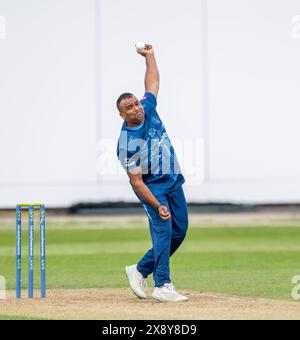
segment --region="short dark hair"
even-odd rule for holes
[[[120,95],[118,99],[116,104],[119,111],[121,111],[120,104],[122,100],[127,99],[128,99],[134,96],[133,94],[129,93],[124,93]]]

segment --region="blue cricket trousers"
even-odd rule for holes
[[[142,274],[144,278],[153,273],[153,277],[155,282],[155,287],[160,287],[167,283],[171,283],[170,274],[170,256],[178,249],[185,237],[188,226],[188,212],[187,205],[182,186],[176,190],[167,194],[156,196],[157,200],[163,205],[166,206],[171,215],[171,219],[164,221],[161,219],[157,210],[142,200],[141,201],[145,209],[149,219],[149,224],[153,247],[148,251],[140,261],[137,266],[138,271]]]

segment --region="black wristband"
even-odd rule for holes
[[[159,204],[156,208],[157,211],[160,207],[161,206],[163,205],[161,204]]]

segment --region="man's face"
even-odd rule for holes
[[[135,96],[132,96],[132,97],[125,99],[122,100],[120,104],[120,114],[127,124],[127,126],[134,126],[139,125],[144,121],[145,113],[143,107],[139,101]]]

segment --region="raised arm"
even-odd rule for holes
[[[146,61],[146,65],[145,84],[145,90],[146,92],[150,92],[156,97],[157,97],[159,89],[159,73],[152,45],[146,44],[145,43],[145,48],[142,50],[138,50],[137,53],[138,53],[144,57],[145,57]]]

